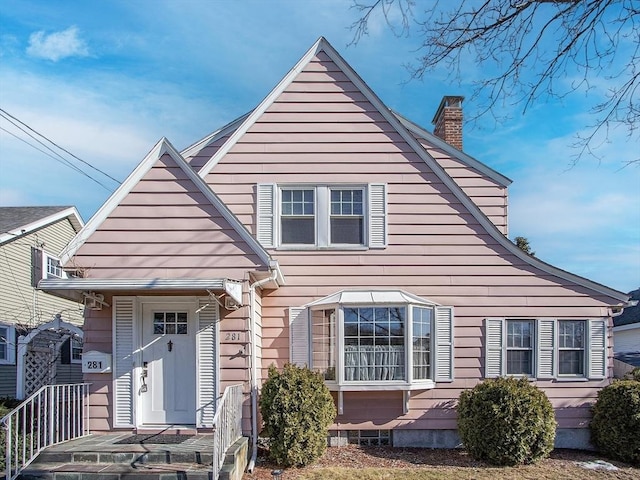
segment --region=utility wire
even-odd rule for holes
[[[41,141],[26,131],[14,122],[18,122],[29,130],[72,157],[115,182],[120,186],[121,182],[107,173],[65,149],[44,135],[40,133],[5,110],[0,107],[1,116],[35,140],[54,153],[62,158],[60,155],[53,151]],[[76,167],[71,165],[68,160],[64,159],[66,163],[77,171],[83,174],[108,190],[113,191],[91,176]]]
[[[24,143],[55,160],[71,168],[81,174],[85,173],[78,167],[72,164],[71,162],[57,154],[55,156],[33,144],[4,128],[0,126],[0,130],[1,130],[12,136],[18,140]]]

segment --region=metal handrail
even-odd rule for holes
[[[6,480],[14,480],[34,459],[42,450],[48,446],[89,435],[89,383],[74,384],[45,385],[0,420],[0,425],[5,431],[5,466]]]
[[[213,472],[212,479],[218,480],[220,471],[225,459],[227,449],[242,436],[242,415],[243,385],[237,384],[226,388],[217,408],[213,421]]]

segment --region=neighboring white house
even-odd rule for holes
[[[627,307],[620,316],[614,318],[614,354],[620,354],[625,353],[640,352],[640,304],[632,307]],[[631,300],[640,301],[640,288],[629,293]]]
[[[42,278],[67,278],[60,265],[59,254],[84,224],[75,206],[37,206],[32,207],[0,207],[0,266],[5,275],[0,276],[0,397],[22,397],[46,383],[67,383],[81,380],[82,331],[78,328],[83,324],[83,304],[50,295],[35,288]],[[18,348],[21,337],[23,346]]]

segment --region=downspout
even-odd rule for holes
[[[251,346],[250,363],[251,361],[251,388],[252,434],[252,454],[247,469],[250,473],[254,470],[257,457],[258,425],[257,422],[257,395],[258,391],[257,370],[257,361],[256,342],[257,338],[256,331],[255,296],[256,288],[261,286],[271,281],[275,281],[278,275],[278,268],[276,266],[271,268],[271,273],[270,277],[259,280],[249,285],[250,304],[249,302],[250,312],[250,324]]]

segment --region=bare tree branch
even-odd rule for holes
[[[415,0],[379,0],[368,2],[353,0],[352,7],[360,13],[359,19],[350,26],[354,34],[352,44],[368,34],[368,25],[378,9],[395,36],[408,35],[412,27],[421,40],[417,61],[410,68],[410,78],[420,79],[437,68],[446,68],[451,78],[460,82],[465,74],[459,67],[472,59],[483,69],[483,78],[473,82],[472,101],[479,106],[471,121],[488,114],[499,122],[505,120],[502,107],[520,105],[524,114],[530,108],[552,98],[563,98],[577,91],[604,97],[591,111],[595,122],[587,126],[587,133],[577,137],[575,163],[584,155],[598,156],[596,151],[602,142],[606,142],[614,129],[624,128],[630,141],[640,142],[640,4],[637,0],[466,0],[456,2],[430,1],[426,10],[417,12]],[[640,164],[640,158],[620,159],[627,164]]]

